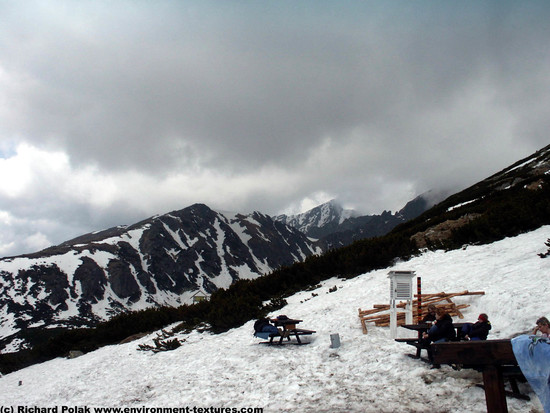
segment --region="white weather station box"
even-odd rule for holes
[[[413,312],[412,308],[413,296],[413,279],[416,275],[414,271],[390,271],[388,277],[390,280],[390,329],[391,337],[395,339],[397,327],[397,310],[396,306],[398,301],[406,301],[405,310],[406,324],[412,324],[413,320]]]

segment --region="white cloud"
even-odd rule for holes
[[[333,197],[367,214],[396,209],[423,191],[445,187],[462,188],[484,178],[547,145],[550,126],[550,52],[548,48],[550,9],[541,3],[472,3],[467,5],[354,2],[336,6],[328,2],[230,4],[219,2],[182,3],[174,2],[64,2],[61,8],[53,2],[0,2],[0,156],[0,209],[25,222],[3,243],[22,245],[24,238],[39,232],[56,243],[88,231],[126,223],[200,202],[217,209],[274,213],[302,210]]]
[[[16,216],[8,211],[0,210],[0,256],[6,256],[15,255],[26,252],[33,252],[52,245],[48,237],[39,231],[33,233],[34,230],[41,229],[51,233],[55,224],[49,223],[43,220],[33,220],[25,217],[21,218]]]
[[[66,155],[59,152],[46,152],[39,149],[28,144],[21,144],[17,146],[14,155],[4,159],[0,159],[0,175],[9,179],[3,179],[0,183],[0,192],[6,196],[12,198],[16,198],[23,195],[27,195],[35,189],[34,185],[42,183],[45,180],[55,180],[58,178],[65,177],[67,171],[68,159]]]
[[[31,235],[24,239],[24,243],[26,247],[27,247],[29,251],[37,251],[45,248],[51,245],[51,241],[47,237],[47,236],[39,232]]]

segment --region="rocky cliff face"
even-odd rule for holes
[[[281,266],[305,259],[309,255],[322,252],[321,245],[310,240],[301,232],[258,212],[248,215],[221,213],[212,210],[205,205],[197,204],[182,210],[151,218],[128,227],[119,227],[83,236],[34,254],[0,260],[0,340],[22,329],[41,326],[88,326],[122,311],[141,309],[156,305],[179,305],[192,302],[191,296],[199,291],[208,294],[219,288],[225,288],[238,279],[256,278]]]
[[[356,211],[345,209],[335,200],[331,200],[312,209],[306,212],[294,215],[279,215],[274,217],[274,219],[297,229],[313,238],[319,239],[332,233],[339,230],[339,226],[348,218],[355,217],[359,215]]]
[[[444,192],[431,191],[417,197],[408,203],[400,210],[392,214],[391,211],[385,211],[380,214],[360,216],[356,211],[344,209],[335,199],[303,213],[289,216],[281,215],[274,217],[274,219],[296,228],[311,237],[319,239],[328,248],[339,248],[350,244],[355,241],[362,239],[385,235],[398,225],[418,216],[430,208],[436,203],[442,200],[448,195]]]

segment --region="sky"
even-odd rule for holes
[[[214,209],[234,212],[300,213],[332,198],[366,215],[397,210],[428,189],[460,191],[546,146],[550,127],[550,5],[543,1],[467,1],[458,3],[430,1],[279,1],[273,2],[229,1],[18,1],[0,0],[0,257],[32,252],[91,231],[127,224],[202,202]]]

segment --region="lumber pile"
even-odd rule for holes
[[[457,304],[453,302],[452,298],[460,296],[473,295],[485,295],[484,291],[471,292],[467,290],[457,293],[447,293],[443,292],[430,294],[420,294],[422,306],[420,315],[418,312],[418,294],[415,294],[416,299],[412,301],[413,319],[418,322],[427,312],[427,305],[434,304],[439,308],[443,308],[453,317],[465,318],[460,310],[469,307],[469,304]],[[364,334],[367,334],[367,322],[373,322],[377,326],[387,327],[390,323],[390,304],[375,304],[371,310],[363,310],[359,307],[359,316]],[[405,312],[397,312],[397,326],[405,324]],[[398,308],[405,308],[406,302],[401,302],[395,306]]]

